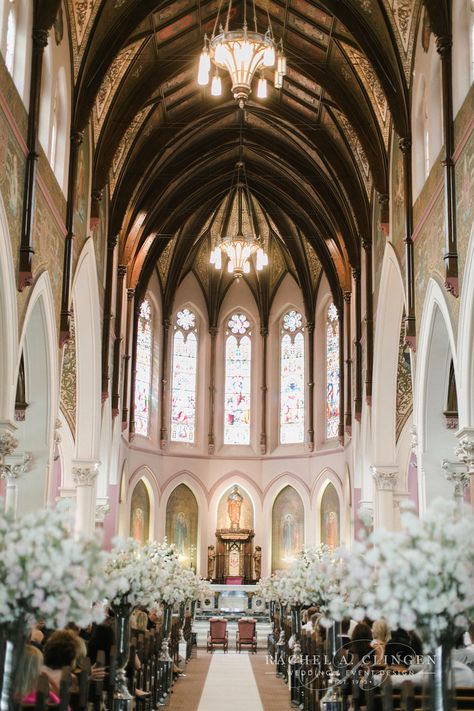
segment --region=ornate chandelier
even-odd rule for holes
[[[255,210],[248,186],[245,165],[242,159],[242,131],[240,137],[240,151],[239,160],[235,167],[231,188],[226,201],[216,243],[211,251],[210,262],[218,270],[222,269],[223,261],[227,258],[227,266],[228,272],[239,278],[250,272],[251,258],[255,257],[255,268],[260,271],[268,264],[268,257],[262,239],[258,233],[258,228],[255,216]]]
[[[211,85],[211,95],[216,96],[222,95],[222,84],[218,69],[226,69],[231,76],[233,94],[242,109],[250,94],[253,77],[258,71],[259,75],[257,91],[258,98],[267,98],[267,81],[264,75],[264,68],[275,67],[274,82],[275,88],[280,89],[283,84],[283,78],[286,73],[286,60],[281,39],[278,44],[274,38],[270,21],[265,35],[257,31],[255,0],[253,0],[254,31],[248,30],[246,0],[244,0],[244,18],[242,30],[229,31],[229,20],[231,12],[232,0],[229,0],[225,28],[219,25],[219,34],[215,35],[219,17],[220,7],[216,19],[211,39],[205,35],[203,49],[200,57],[198,75],[198,84],[203,86],[208,85],[212,62],[216,66]]]

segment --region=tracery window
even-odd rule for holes
[[[283,316],[281,328],[280,355],[280,440],[281,444],[300,443],[304,442],[304,400],[305,392],[304,385],[305,363],[305,354],[304,331],[302,315],[295,310],[291,310]]]
[[[339,401],[340,383],[339,360],[339,322],[337,310],[332,302],[327,310],[326,331],[326,384],[327,388],[326,403],[326,438],[330,439],[338,436],[339,422]]]
[[[141,305],[138,321],[136,355],[135,399],[134,406],[134,411],[135,433],[146,437],[149,433],[150,413],[150,404],[152,369],[152,348],[153,344],[152,321],[152,313],[150,301],[148,299],[144,299]]]
[[[177,313],[174,327],[173,346],[171,428],[171,441],[193,443],[195,439],[196,399],[196,384],[198,337],[196,321],[196,316],[190,309],[186,308]]]
[[[234,313],[228,321],[226,335],[225,358],[225,398],[224,443],[235,445],[250,445],[251,371],[251,324],[244,313]]]

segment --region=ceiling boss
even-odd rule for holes
[[[204,46],[200,57],[198,75],[198,85],[208,86],[212,63],[215,68],[211,84],[211,95],[216,96],[222,95],[222,84],[219,69],[226,69],[232,78],[232,89],[234,97],[242,108],[249,97],[254,76],[258,73],[257,98],[267,98],[267,80],[264,74],[265,68],[274,68],[274,87],[281,90],[286,72],[286,58],[284,54],[282,39],[278,43],[274,37],[270,18],[267,11],[268,27],[265,33],[258,32],[255,0],[252,1],[254,30],[248,29],[247,18],[247,4],[244,0],[242,29],[230,30],[229,23],[232,7],[232,0],[228,4],[225,25],[219,24],[219,33],[216,34],[222,4],[221,0],[211,38],[204,36]]]

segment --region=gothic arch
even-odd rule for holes
[[[453,430],[448,430],[442,414],[445,407],[450,365],[452,359],[455,375],[459,372],[454,331],[445,292],[437,281],[431,277],[428,283],[421,321],[415,382],[414,419],[417,428],[418,448],[419,493],[420,513],[422,513],[429,500],[436,496],[452,496],[451,486],[445,480],[441,467],[441,459],[454,460],[454,448],[457,442]]]
[[[385,251],[380,282],[381,288],[377,312],[374,346],[373,395],[372,401],[373,463],[380,465],[393,465],[396,460],[395,425],[396,409],[396,394],[400,327],[405,300],[402,277],[396,255],[391,245],[387,244]]]
[[[32,451],[33,459],[27,474],[18,481],[19,512],[23,512],[44,506],[51,495],[51,469],[53,450],[53,438],[58,407],[58,366],[59,352],[57,346],[56,317],[53,296],[49,276],[44,271],[36,281],[29,296],[20,343],[19,352],[23,353],[28,394],[31,400],[25,421],[18,424],[17,435],[20,442],[19,451]]]
[[[2,197],[0,194],[0,381],[3,385],[0,389],[0,421],[13,420],[15,397],[16,374],[18,359],[18,330],[17,303],[13,257],[11,247],[11,242],[6,213]]]
[[[99,456],[101,421],[101,382],[100,378],[101,366],[100,360],[101,346],[100,323],[100,305],[97,278],[97,271],[92,237],[86,241],[80,256],[73,284],[73,298],[76,332],[77,368],[77,395],[76,442],[76,460],[97,461]]]
[[[458,335],[458,366],[457,373],[458,390],[459,424],[460,429],[466,427],[474,427],[474,321],[472,316],[474,312],[474,226],[473,226],[469,242],[462,282],[463,286],[461,293]]]

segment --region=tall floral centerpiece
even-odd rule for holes
[[[44,509],[28,514],[16,520],[10,512],[0,511],[0,632],[5,653],[1,670],[1,697],[0,706],[3,711],[11,710],[15,705],[13,690],[17,671],[29,627],[37,619],[42,618],[48,628],[60,628],[72,621],[82,627],[103,618],[103,608],[101,604],[108,590],[101,574],[107,556],[95,541],[72,536],[72,521],[66,509],[60,506],[54,510]]]
[[[125,670],[128,661],[130,638],[130,617],[133,610],[138,606],[155,607],[159,605],[161,590],[164,581],[161,568],[155,562],[155,548],[160,544],[150,544],[143,546],[131,537],[127,539],[116,539],[104,572],[107,583],[116,592],[108,598],[110,607],[115,616],[117,657],[117,667],[115,683],[114,704],[115,711],[122,709],[129,709],[133,698],[128,689]]]
[[[432,503],[421,521],[413,511],[406,510],[401,516],[403,531],[396,532],[379,529],[354,546],[352,551],[346,553],[347,573],[342,581],[340,594],[334,598],[330,606],[334,617],[349,615],[359,621],[366,615],[373,619],[383,616],[393,628],[417,629],[421,634],[426,651],[435,652],[434,682],[430,707],[434,711],[447,711],[450,707],[450,676],[451,654],[456,636],[467,627],[468,621],[474,614],[474,515],[470,507],[461,508],[454,502],[439,499]]]

